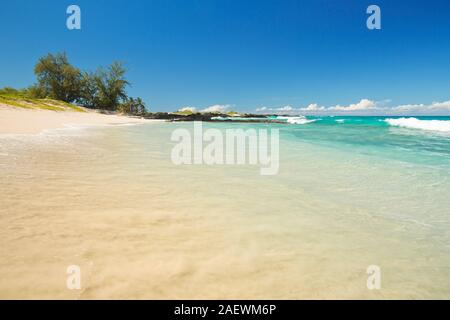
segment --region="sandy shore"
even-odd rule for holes
[[[37,134],[45,130],[63,128],[69,125],[97,125],[114,124],[143,123],[158,120],[150,120],[117,115],[111,115],[101,114],[94,111],[89,111],[84,113],[67,111],[65,112],[58,112],[46,110],[28,109],[17,108],[4,105],[0,105],[0,134]]]

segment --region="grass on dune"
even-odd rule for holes
[[[34,99],[20,95],[10,94],[0,94],[0,104],[3,104],[21,108],[30,109],[41,109],[55,111],[66,111],[83,112],[87,112],[82,108],[62,101],[50,99]]]
[[[180,110],[175,112],[172,114],[186,116],[190,115],[195,114],[195,112],[190,110]]]

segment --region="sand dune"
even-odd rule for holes
[[[68,125],[98,125],[113,124],[142,123],[156,120],[150,120],[119,115],[113,115],[101,114],[94,111],[80,112],[73,112],[69,111],[63,112],[59,112],[47,110],[31,109],[23,109],[0,104],[0,134],[36,134],[48,129],[55,129],[62,128]]]

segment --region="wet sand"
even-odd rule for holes
[[[0,139],[0,297],[34,299],[272,299],[331,299],[446,298],[450,296],[448,270],[450,265],[445,208],[449,207],[447,190],[450,182],[438,169],[419,166],[401,166],[389,160],[373,162],[371,157],[310,145],[282,134],[280,174],[273,177],[260,176],[258,166],[176,166],[170,161],[171,134],[175,128],[190,128],[193,124],[151,123],[147,125],[106,126],[83,129],[66,129],[49,131],[39,135],[18,135]],[[371,265],[379,265],[382,271],[382,290],[368,290],[366,269]],[[81,290],[68,290],[66,268],[77,264],[81,269]]]

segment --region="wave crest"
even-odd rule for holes
[[[303,116],[291,116],[293,117],[285,116],[278,116],[277,119],[287,120],[286,121],[287,123],[292,124],[306,124],[315,122],[318,120],[308,119]]]
[[[394,126],[408,128],[425,130],[432,131],[446,132],[450,132],[450,121],[442,120],[422,120],[415,118],[390,118],[383,120],[389,124],[389,125]]]

